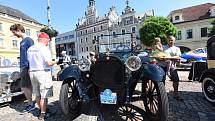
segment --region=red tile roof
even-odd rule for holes
[[[204,4],[198,5],[189,7],[176,10],[172,11],[170,14],[178,13],[182,13],[182,19],[185,21],[183,22],[187,21],[190,21],[202,19],[210,18],[210,14],[209,11],[210,7],[215,6],[215,4],[211,3],[206,3]]]

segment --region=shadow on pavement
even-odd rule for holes
[[[173,98],[173,93],[171,90],[168,94],[169,104],[169,121],[179,120],[188,121],[201,121],[200,119],[199,112],[210,113],[211,113],[215,112],[215,105],[212,104],[207,101],[203,96],[202,92],[196,92],[180,91],[179,93],[183,98],[184,99],[183,101],[179,101]]]

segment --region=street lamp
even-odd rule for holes
[[[51,27],[51,20],[50,7],[50,0],[47,0],[47,15],[48,23],[48,27]]]

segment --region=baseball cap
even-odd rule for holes
[[[62,51],[61,54],[66,54],[66,51]]]
[[[41,32],[38,36],[38,38],[44,38],[49,39],[49,35],[47,33],[43,32]]]

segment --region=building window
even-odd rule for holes
[[[87,36],[85,39],[85,42],[89,41],[88,40]]]
[[[136,31],[136,27],[132,27],[132,33],[135,33]]]
[[[192,29],[188,29],[187,31],[186,29],[187,39],[193,38],[192,37]]]
[[[113,32],[113,37],[116,38],[116,32]]]
[[[81,38],[80,43],[82,43],[83,39],[82,40]]]
[[[3,40],[4,39],[0,38],[0,47],[3,47]]]
[[[13,47],[16,48],[18,47],[18,40],[12,40]]]
[[[38,36],[40,32],[41,31],[36,31],[36,32],[37,38]]]
[[[82,46],[81,50],[82,48],[82,52],[84,52],[84,48]]]
[[[74,35],[69,35],[69,39],[75,38],[74,37]]]
[[[86,29],[85,31],[86,35],[88,32]]]
[[[177,40],[181,40],[182,38],[181,31],[178,31],[177,36]]]
[[[29,36],[31,35],[30,30],[31,29],[26,29],[26,35]]]
[[[0,23],[0,31],[2,31],[3,30],[2,25],[2,23]]]
[[[126,34],[125,33],[125,29],[122,29],[122,35]]]
[[[101,39],[103,39],[103,34],[101,34]]]
[[[80,32],[81,36],[83,34],[81,30]]]
[[[101,25],[100,27],[102,31],[103,27],[103,26]]]
[[[67,40],[68,38],[68,36],[64,36],[63,39],[63,40]]]
[[[88,47],[86,47],[86,51],[88,51]]]
[[[94,26],[94,31],[95,33],[96,29]]]
[[[201,37],[207,37],[207,27],[203,27],[205,28],[201,28]]]
[[[175,16],[175,20],[179,20],[181,18],[179,16]]]

